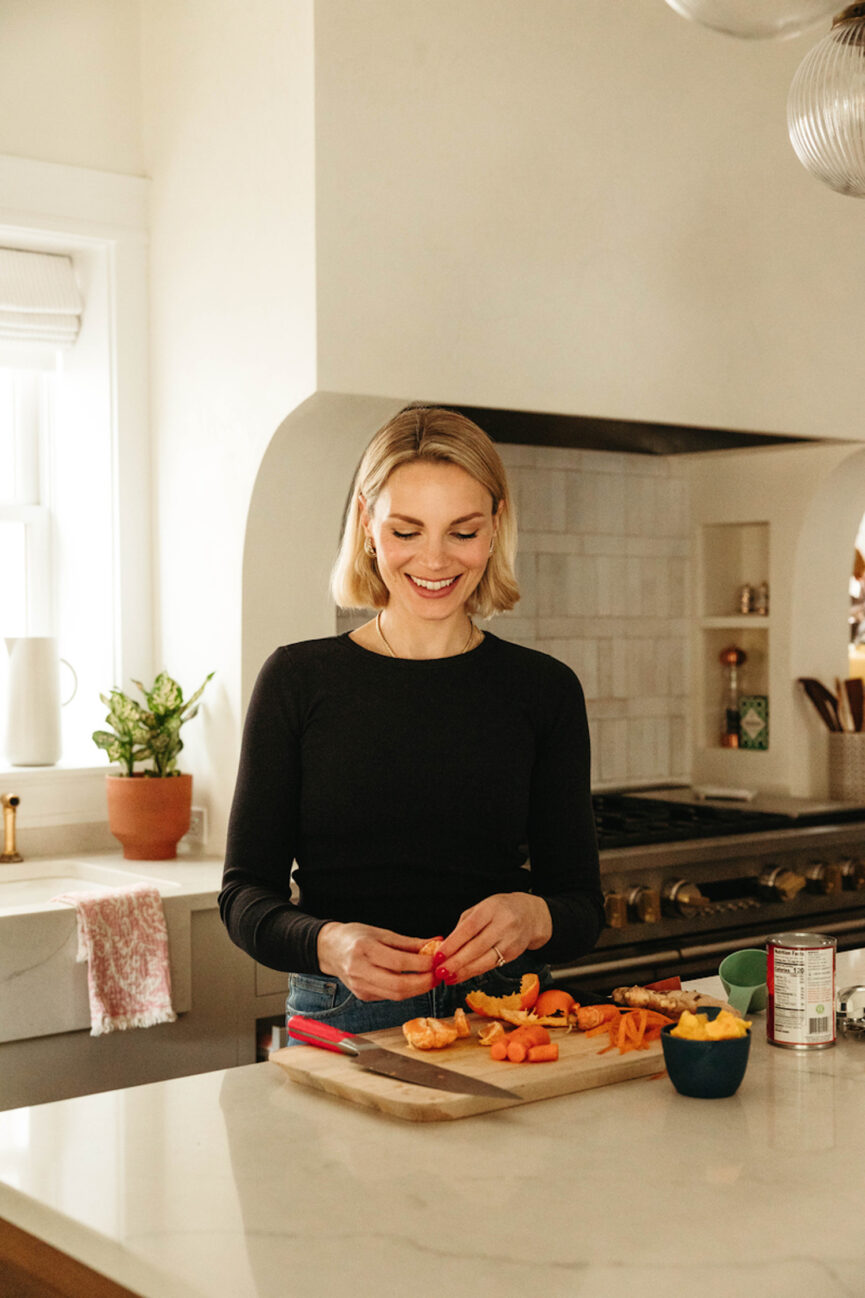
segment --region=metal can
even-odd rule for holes
[[[836,939],[822,934],[803,932],[786,932],[770,938],[767,944],[767,982],[768,990],[767,1039],[769,1044],[796,1050],[822,1049],[835,1045],[835,991]]]

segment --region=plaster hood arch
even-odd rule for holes
[[[335,634],[335,612],[328,585],[350,486],[363,450],[378,427],[409,403],[407,399],[362,396],[319,391],[290,413],[276,430],[262,460],[251,495],[245,537],[242,576],[241,704],[244,715],[261,664],[278,645]]]

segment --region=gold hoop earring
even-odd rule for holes
[[[493,535],[489,549],[488,556],[492,556],[495,550],[496,544],[496,537],[497,536]]]
[[[371,558],[376,558],[376,549],[374,544],[368,535],[364,543],[364,552]]]

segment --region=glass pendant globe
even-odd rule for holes
[[[839,7],[839,0],[667,0],[668,5],[682,16],[724,33],[746,39],[782,39],[795,36],[833,15]]]
[[[787,111],[788,130],[794,150],[805,168],[838,193],[865,198],[865,4],[850,5],[837,19],[832,31],[809,52],[795,74],[789,93]]]

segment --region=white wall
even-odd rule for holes
[[[350,392],[398,392],[467,403],[853,438],[865,436],[858,379],[865,332],[860,288],[865,270],[861,204],[833,193],[803,170],[786,137],[786,98],[793,72],[823,31],[782,43],[735,40],[686,21],[661,0],[320,0],[316,7],[320,385]]]
[[[256,0],[243,6],[228,0],[149,0],[141,7],[146,169],[152,178],[151,274],[152,426],[157,494],[155,501],[158,637],[164,665],[191,691],[211,669],[217,673],[205,696],[207,706],[185,733],[187,766],[196,774],[196,798],[209,807],[212,845],[218,850],[224,831],[236,768],[241,714],[241,647],[242,559],[248,503],[260,461],[279,423],[315,388],[315,282],[312,0]]]
[[[141,175],[142,168],[138,26],[140,0],[4,0],[0,8],[0,153],[81,167]]]

